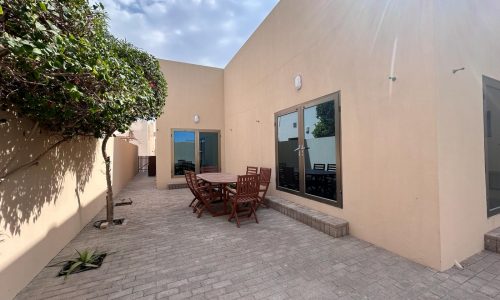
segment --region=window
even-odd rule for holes
[[[483,76],[483,86],[484,122],[485,158],[486,164],[486,183],[488,216],[492,216],[500,213],[500,81],[499,81]]]
[[[215,172],[220,172],[220,131],[214,130],[175,129],[172,129],[172,176],[184,176],[184,171],[193,171],[198,173]]]
[[[342,205],[340,155],[340,94],[336,93],[275,113],[276,135],[276,158],[278,174],[276,178],[277,189],[299,195],[322,202],[341,207]]]

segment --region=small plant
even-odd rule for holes
[[[106,255],[105,253],[98,253],[94,250],[85,250],[81,252],[74,250],[78,253],[78,257],[75,259],[68,260],[61,271],[59,272],[59,276],[65,276],[65,280],[71,273],[76,273],[88,270],[93,269],[99,268]]]

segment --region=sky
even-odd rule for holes
[[[278,2],[278,0],[100,0],[108,14],[111,33],[119,38],[125,39],[129,42],[159,58],[223,68],[232,58]]]

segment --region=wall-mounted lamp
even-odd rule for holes
[[[294,81],[294,85],[296,90],[299,91],[301,89],[302,85],[302,76],[299,74],[295,76]]]
[[[193,121],[194,123],[198,124],[200,122],[200,118],[198,114],[196,114],[195,116],[194,114]]]

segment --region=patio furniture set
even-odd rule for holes
[[[237,175],[226,173],[220,173],[214,172],[197,174],[192,171],[185,171],[186,182],[194,197],[189,205],[199,219],[205,210],[213,216],[229,215],[228,221],[236,220],[236,224],[239,229],[240,221],[244,219],[254,219],[257,224],[258,219],[255,211],[261,206],[267,207],[264,202],[265,196],[269,187],[271,176],[271,168],[262,168],[247,166],[246,175]],[[216,203],[222,203],[222,209],[216,210]]]

